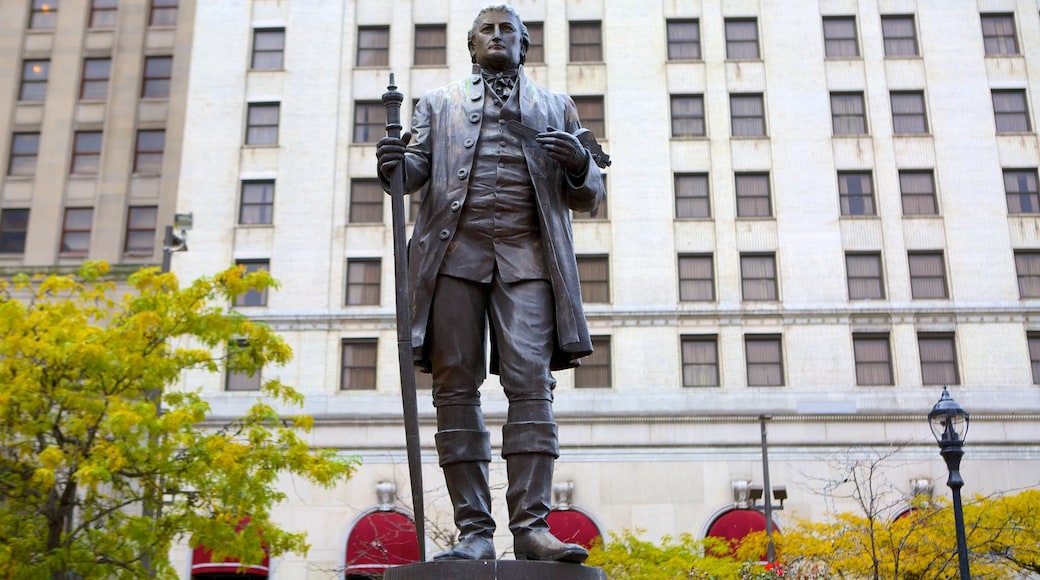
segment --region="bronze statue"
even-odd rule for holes
[[[467,38],[475,72],[470,77],[424,94],[416,107],[411,131],[402,138],[385,137],[376,146],[380,178],[388,193],[391,173],[403,170],[404,191],[423,196],[410,243],[408,281],[411,294],[411,338],[415,365],[433,374],[433,399],[437,417],[436,446],[460,533],[459,544],[434,559],[495,559],[488,473],[491,451],[478,391],[486,376],[485,335],[491,326],[491,372],[498,374],[510,405],[501,443],[509,480],[506,497],[516,559],[583,562],[589,554],[582,546],[560,542],[547,529],[553,468],[560,451],[551,403],[555,381],[550,371],[573,367],[593,350],[581,302],[569,211],[591,211],[604,199],[604,184],[592,154],[575,135],[581,128],[573,99],[540,87],[525,77],[522,66],[529,41],[527,30],[515,9],[501,4],[481,10]]]

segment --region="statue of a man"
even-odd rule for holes
[[[491,372],[498,373],[510,406],[502,434],[502,453],[507,465],[508,486],[506,497],[516,559],[583,562],[588,554],[584,547],[559,541],[547,529],[553,471],[559,448],[552,408],[554,381],[550,371],[573,367],[592,350],[582,305],[568,211],[592,211],[605,195],[600,171],[593,166],[590,154],[573,134],[581,127],[572,98],[533,84],[521,69],[529,42],[527,29],[514,9],[506,5],[485,7],[475,19],[467,41],[475,70],[470,77],[424,94],[415,109],[412,130],[401,139],[383,138],[377,146],[380,179],[389,192],[389,174],[402,169],[406,192],[423,195],[408,253],[412,316],[412,341],[416,365],[433,376],[433,400],[437,416],[436,446],[460,533],[459,544],[434,559],[495,559],[488,470],[492,452],[480,405],[479,389],[486,377],[485,342],[489,322],[491,333]],[[516,120],[539,131],[536,139],[512,132],[506,122]]]

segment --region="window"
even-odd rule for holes
[[[684,301],[715,301],[714,286],[714,280],[713,259],[712,255],[680,255],[678,261],[679,285],[679,300]]]
[[[914,18],[911,14],[904,16],[882,16],[881,20],[883,33],[885,57],[913,57],[919,55]]]
[[[1014,16],[1010,14],[982,14],[981,23],[985,54],[989,56],[1010,55],[1015,55],[1019,53],[1015,31]]]
[[[248,107],[247,120],[246,145],[277,145],[278,139],[280,108],[280,103],[250,103]]]
[[[23,63],[21,83],[19,94],[19,100],[24,101],[42,101],[45,99],[49,72],[49,60],[25,60]]]
[[[178,14],[178,0],[152,0],[149,25],[155,27],[169,27],[176,26]]]
[[[34,176],[36,169],[40,137],[40,133],[14,133],[12,137],[12,142],[8,168],[8,176]]]
[[[953,334],[925,333],[918,333],[918,341],[921,365],[922,381],[924,385],[944,385],[959,384],[959,375],[956,362],[956,353]]]
[[[1029,132],[1031,128],[1025,94],[1025,90],[993,90],[992,97],[995,117],[996,129],[997,133],[1014,133]]]
[[[778,299],[778,291],[776,273],[775,258],[774,254],[743,254],[740,258],[742,299],[746,301],[774,301]]]
[[[117,19],[117,10],[118,0],[92,0],[91,3],[89,23],[89,28],[96,29],[110,29],[115,27]]]
[[[251,68],[255,70],[279,70],[283,68],[283,64],[285,41],[285,28],[273,28],[271,29],[255,29],[253,33],[253,48],[251,60]]]
[[[84,60],[79,99],[84,100],[104,100],[107,96],[110,76],[111,58],[89,58]]]
[[[419,212],[419,210],[421,205],[422,195],[419,191],[406,196],[406,211],[407,215],[406,220],[409,224],[414,224]]]
[[[671,100],[671,113],[672,137],[705,136],[705,123],[703,95],[672,95]]]
[[[699,20],[668,20],[667,25],[667,34],[668,60],[695,60],[701,58],[699,24]]]
[[[574,378],[574,388],[608,388],[612,387],[611,378],[611,340],[609,336],[592,336],[593,353],[581,361],[581,365],[575,369]]]
[[[377,339],[344,339],[342,343],[342,357],[341,390],[374,390],[376,386],[377,354]]]
[[[745,339],[746,358],[748,386],[784,386],[781,341],[780,336],[770,335],[747,335]]]
[[[928,131],[923,92],[892,92],[890,96],[892,110],[894,134],[926,134]]]
[[[102,142],[102,131],[77,131],[74,136],[74,145],[70,173],[74,175],[97,175],[99,171]]]
[[[769,179],[768,174],[735,174],[735,189],[737,205],[737,217],[771,217],[771,209]]]
[[[1004,170],[1004,183],[1009,214],[1029,214],[1040,213],[1040,195],[1038,195],[1037,172],[1034,168],[1027,170]]]
[[[353,179],[351,183],[351,188],[349,208],[349,223],[383,223],[383,201],[386,196],[379,182],[373,179]]]
[[[912,299],[944,299],[948,297],[945,269],[942,252],[909,252],[908,257]]]
[[[753,95],[730,95],[730,103],[732,136],[737,137],[760,137],[766,135],[764,116],[764,107],[762,94]]]
[[[578,221],[602,221],[608,219],[608,205],[609,193],[607,185],[607,174],[600,172],[601,178],[604,185],[604,198],[592,211],[584,212],[572,211],[572,219]]]
[[[132,206],[128,208],[124,248],[124,253],[129,254],[150,255],[154,254],[157,222],[157,206]]]
[[[165,130],[139,130],[137,135],[134,166],[134,173],[157,175],[161,173],[165,141]]]
[[[876,215],[871,174],[864,172],[838,172],[839,195],[841,215],[845,216],[868,215]]]
[[[249,348],[249,341],[244,339],[241,339],[230,342],[228,346],[228,358],[227,356],[228,367],[226,373],[225,391],[256,391],[260,390],[261,384],[261,373],[257,371],[251,373],[243,370],[235,370],[231,361],[238,356],[244,351]]]
[[[1040,298],[1040,252],[1036,251],[1015,251],[1015,260],[1020,298]]]
[[[889,338],[887,334],[853,334],[853,344],[857,385],[866,386],[894,385]]]
[[[850,58],[859,56],[855,17],[824,17],[823,22],[823,30],[825,45],[825,56],[831,58]]]
[[[30,29],[53,29],[56,25],[59,0],[32,0],[31,11],[29,26]]]
[[[674,182],[676,213],[676,218],[707,218],[711,216],[710,208],[708,174],[674,174]]]
[[[1040,333],[1034,333],[1032,332],[1027,334],[1028,351],[1031,364],[1033,383],[1036,384],[1040,384]]]
[[[354,108],[355,112],[354,119],[354,143],[375,143],[385,135],[386,119],[386,109],[380,101],[357,101]]]
[[[884,299],[885,297],[881,258],[880,253],[847,253],[846,258],[847,286],[850,300],[861,300]]]
[[[446,65],[446,58],[447,34],[445,25],[415,25],[414,64],[418,66],[425,65]]]
[[[586,303],[610,303],[609,265],[607,256],[578,256],[577,260],[578,272],[581,289],[582,300]]]
[[[239,307],[246,306],[267,306],[267,289],[262,290],[251,290],[237,297],[234,305]],[[269,271],[269,260],[262,259],[260,260],[236,260],[235,265],[244,268],[244,273],[247,274],[258,271]]]
[[[347,259],[346,305],[380,305],[381,259]]]
[[[584,96],[572,98],[577,108],[578,116],[583,127],[589,129],[594,135],[600,139],[606,139],[605,126],[604,101],[602,96]]]
[[[914,171],[899,171],[899,178],[903,215],[937,215],[938,213],[933,172],[925,170],[916,170]]]
[[[24,253],[25,243],[27,234],[30,209],[2,209],[0,213],[0,254],[19,254]]]
[[[586,22],[570,22],[570,62],[602,62],[601,23],[597,21],[590,21]]]
[[[389,54],[389,26],[370,26],[368,27],[359,27],[358,32],[357,61],[356,66],[361,67],[383,67],[388,66]]]
[[[530,40],[530,43],[525,55],[525,64],[544,64],[544,24],[541,22],[526,22],[525,25],[527,27]]]
[[[756,19],[726,19],[725,24],[726,49],[727,59],[734,60],[752,60],[760,58],[758,40],[757,23]]]
[[[715,387],[720,385],[719,372],[717,337],[713,335],[688,335],[681,338],[682,387]]]
[[[84,255],[88,253],[90,246],[90,239],[92,230],[93,208],[65,208],[60,245],[60,253],[64,255]]]
[[[170,88],[172,73],[172,56],[153,56],[145,58],[144,76],[141,96],[144,98],[168,98],[170,94]]]
[[[273,204],[275,192],[275,180],[256,180],[254,181],[243,181],[241,185],[241,197],[238,222],[241,225],[260,225],[273,223]]]
[[[863,93],[831,93],[832,125],[834,135],[867,135],[867,130],[864,99]]]

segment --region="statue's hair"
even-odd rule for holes
[[[530,45],[530,37],[529,32],[521,17],[512,6],[504,4],[490,5],[483,8],[475,18],[467,37],[467,43],[471,57],[471,62],[476,63],[476,57],[474,43],[474,39],[480,18],[484,13],[494,11],[501,12],[505,12],[513,16],[519,24],[522,39],[521,39],[520,64],[524,64],[526,57],[526,53]]]

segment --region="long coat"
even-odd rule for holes
[[[482,121],[485,93],[484,81],[479,73],[423,95],[416,108],[412,126],[413,140],[405,157],[405,192],[423,195],[409,246],[409,280],[412,321],[411,338],[416,366],[428,372],[430,368],[426,332],[436,280],[447,248],[455,233],[466,198]],[[584,182],[572,184],[561,165],[545,154],[535,142],[524,138],[523,148],[538,202],[542,244],[555,302],[556,342],[550,368],[557,370],[577,366],[578,359],[591,353],[592,347],[582,305],[569,211],[591,211],[603,200],[605,193],[600,171],[593,165],[590,154]],[[570,97],[538,86],[528,80],[520,69],[519,80],[521,122],[542,132],[550,127],[573,133],[580,128],[576,107]],[[492,340],[491,372],[497,373],[497,351]],[[383,179],[384,188],[388,188],[388,181]]]

